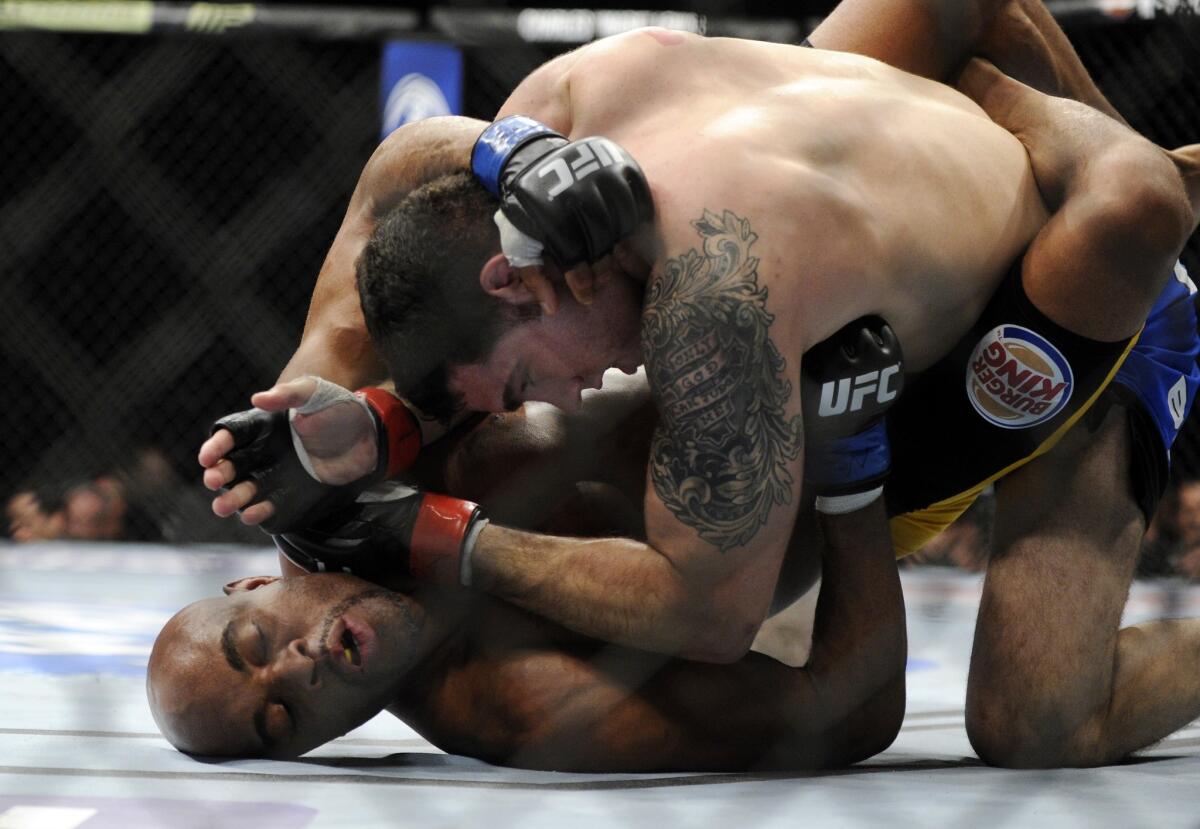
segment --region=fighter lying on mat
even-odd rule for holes
[[[828,548],[812,655],[805,668],[792,668],[755,652],[727,666],[697,663],[591,640],[477,591],[405,580],[392,581],[395,592],[344,574],[247,578],[228,586],[228,598],[211,598],[187,607],[163,629],[150,660],[148,690],[156,720],[171,743],[195,754],[293,757],[347,731],[385,708],[446,751],[522,767],[588,771],[826,767],[854,762],[880,751],[892,740],[903,713],[903,674],[860,705],[864,685],[877,650],[904,664],[904,623],[888,624],[900,597],[881,592],[882,572],[895,570],[886,541],[867,552],[834,540]],[[562,452],[539,451],[541,473],[560,487],[566,475],[595,480],[618,474],[614,461],[624,442],[614,428],[598,446],[591,416],[621,422],[638,409],[636,389],[614,414],[614,392],[607,389],[580,413],[565,418],[547,406],[531,406],[531,412],[491,418],[456,439],[445,465],[466,471],[476,487],[485,475],[500,490],[517,478],[529,482],[528,447],[549,433],[580,432],[587,451],[577,451],[573,436],[552,441]],[[862,641],[870,630],[877,630],[882,641]]]
[[[745,514],[735,517],[743,530],[749,524],[750,535],[755,536],[755,548],[752,558],[748,550],[739,558],[728,555],[722,556],[703,553],[708,549],[712,552],[712,547],[703,547],[688,531],[678,527],[673,521],[685,524],[701,533],[707,530],[712,538],[713,526],[709,519],[713,517],[712,507],[703,506],[699,515],[689,511],[685,505],[667,503],[664,507],[664,501],[670,501],[670,497],[656,499],[653,494],[647,499],[649,520],[648,525],[649,535],[659,553],[672,551],[664,548],[683,540],[682,546],[673,550],[677,553],[674,563],[683,570],[688,570],[688,566],[695,567],[692,577],[698,572],[704,587],[719,587],[700,599],[709,599],[707,605],[700,606],[700,613],[686,617],[673,618],[671,614],[673,607],[658,605],[653,601],[647,601],[647,595],[638,594],[637,598],[618,594],[614,595],[601,590],[599,596],[593,589],[596,583],[603,584],[606,577],[622,581],[634,579],[646,588],[649,597],[661,596],[675,586],[670,583],[657,585],[653,580],[655,575],[664,576],[664,559],[652,554],[643,554],[647,547],[638,548],[627,543],[618,546],[616,542],[604,549],[604,561],[588,570],[578,570],[571,566],[574,577],[570,581],[553,583],[548,594],[511,595],[512,599],[523,602],[542,613],[560,618],[579,629],[598,632],[611,637],[624,636],[630,639],[644,638],[642,643],[664,648],[688,648],[690,643],[692,649],[689,654],[725,656],[726,652],[723,647],[714,647],[712,639],[701,639],[697,642],[680,642],[678,636],[691,632],[673,623],[687,623],[692,620],[701,621],[701,635],[712,635],[713,630],[704,628],[703,622],[714,610],[723,607],[732,607],[733,625],[725,625],[724,630],[733,630],[737,646],[734,650],[744,646],[739,643],[744,635],[744,619],[754,619],[754,607],[747,609],[743,606],[747,604],[761,606],[761,612],[765,611],[770,598],[770,589],[763,595],[761,584],[764,580],[762,576],[765,572],[771,588],[774,584],[774,574],[779,568],[779,562],[787,533],[791,528],[794,511],[777,510],[765,519],[758,519],[751,510],[749,519]],[[1144,313],[1146,308],[1151,304],[1154,294],[1145,292],[1146,284],[1128,284],[1137,280],[1123,280],[1112,273],[1112,262],[1101,263],[1105,266],[1097,272],[1086,268],[1079,268],[1089,279],[1103,284],[1105,277],[1109,277],[1115,285],[1111,287],[1127,299],[1112,313],[1100,314],[1100,318],[1080,319],[1087,316],[1087,311],[1071,306],[1061,293],[1070,281],[1062,279],[1061,271],[1053,281],[1045,274],[1039,277],[1039,266],[1051,265],[1050,271],[1058,266],[1044,255],[1050,250],[1054,256],[1064,256],[1063,248],[1044,244],[1034,245],[1033,253],[1026,261],[1024,280],[1026,292],[1032,294],[1035,301],[1059,313],[1078,328],[1097,336],[1105,336],[1105,330],[1111,336],[1124,326],[1127,336],[1138,327],[1129,308],[1140,308],[1139,313]],[[506,560],[509,564],[517,563],[516,573],[509,573],[509,576],[522,576],[521,571],[531,565],[561,564],[564,559],[569,563],[573,559],[584,558],[584,564],[588,564],[588,551],[595,551],[596,545],[581,549],[576,543],[567,541],[552,541],[544,539],[532,539],[505,533],[497,528],[488,528],[479,536],[479,544],[475,552],[475,565],[476,581],[484,583],[484,587],[502,595],[506,595],[504,585],[498,578],[504,574],[497,567],[503,567]],[[841,299],[846,299],[852,310],[851,316],[866,310],[882,310],[900,321],[901,331],[908,330],[917,344],[917,359],[910,362],[910,366],[922,367],[930,361],[938,346],[937,338],[917,337],[917,329],[929,323],[929,317],[924,317],[922,313],[914,313],[911,304],[906,305],[900,295],[883,292],[882,304],[864,308],[853,304],[860,298],[848,298],[844,295]],[[1159,261],[1163,259],[1164,251],[1176,251],[1183,238],[1181,227],[1190,220],[1177,221],[1178,213],[1172,205],[1162,209],[1166,223],[1165,238],[1170,238],[1173,233],[1176,239],[1169,244],[1164,244],[1164,239],[1141,239],[1135,234],[1127,238],[1128,245],[1118,245],[1116,252],[1128,256],[1145,253],[1141,264],[1149,271],[1165,274],[1167,268],[1154,268],[1156,256]],[[798,446],[799,436],[794,429],[794,422],[788,422],[784,409],[793,409],[795,400],[779,403],[774,412],[767,413],[775,418],[773,424],[784,437],[785,445],[784,460],[775,464],[773,469],[765,470],[781,477],[791,474],[793,482],[796,477],[796,459],[786,450],[795,449],[794,455],[798,456]],[[803,332],[798,332],[794,326],[806,308],[789,308],[785,305],[775,314],[793,325],[789,331],[786,327],[777,338],[773,329],[770,335],[772,339],[787,343],[788,348],[779,348],[780,352],[789,353],[799,353],[803,348],[805,342]],[[1100,371],[1099,376],[1090,379],[1081,378],[1077,365],[1073,391],[1076,398],[1082,398],[1074,403],[1090,403],[1092,399],[1091,391],[1098,391],[1108,377],[1105,371]],[[1016,217],[1018,226],[1024,226],[1029,222],[1021,221],[1021,217],[1027,218],[1032,209],[1021,200],[1030,196],[1027,186],[1023,197],[1020,188],[1010,186],[1006,192],[1011,201],[1007,206],[1008,218]],[[989,258],[985,256],[972,259],[972,254],[979,251],[954,250],[942,252],[950,253],[950,259],[954,259],[954,254],[960,258],[957,264],[963,266],[967,275],[974,274],[979,275],[980,270],[985,270],[985,265]],[[1115,147],[1104,140],[1104,148],[1110,154],[1093,157],[1091,170],[1105,169],[1105,160],[1113,164],[1115,159],[1123,164],[1129,162],[1129,157],[1121,152],[1112,152]],[[487,394],[486,385],[494,382],[497,378],[488,378],[485,373],[476,372],[474,380],[482,380],[482,383],[475,383],[473,389],[465,389],[472,395],[490,396],[498,398],[497,389],[492,389],[491,394]],[[1123,343],[1118,346],[1093,346],[1076,341],[1072,343],[1084,350],[1092,349],[1097,352],[1108,353],[1108,366],[1123,352]],[[672,480],[671,471],[671,463],[665,463],[660,465],[666,469],[665,476],[656,476],[654,480],[657,489],[664,484],[668,488],[678,485],[679,479]],[[528,557],[521,559],[521,545],[537,545],[539,550],[539,560],[530,560]],[[810,317],[806,320],[814,330],[821,331],[820,324],[833,325],[842,321],[837,318],[820,320]],[[742,273],[746,286],[757,287],[758,281],[758,271],[751,271]],[[1065,181],[1067,197],[1079,192],[1074,189],[1088,184],[1087,181]],[[980,295],[972,289],[960,296],[969,306],[972,300],[986,300],[986,294]],[[717,223],[712,220],[697,222],[697,229],[703,235],[715,228]],[[672,354],[661,354],[657,356],[647,355],[650,372],[655,373],[655,360],[670,360]],[[1008,235],[1000,233],[1002,241],[1012,242],[1029,229],[1019,230],[1009,227],[1013,233]],[[788,285],[784,282],[776,282],[772,276],[772,289],[775,294],[787,294]],[[1056,229],[1060,231],[1064,228],[1051,223],[1043,232],[1039,239],[1051,239]],[[1058,434],[1057,423],[1068,420],[1069,409],[1064,409],[1056,413],[1061,416],[1061,421],[1049,421],[1055,428],[1051,430],[1051,434]],[[680,422],[672,423],[669,415],[666,423],[668,427],[664,434],[664,444],[672,439],[670,429],[680,427]],[[847,251],[838,249],[832,252],[849,259],[842,260],[841,266],[845,269],[855,251]],[[662,217],[662,208],[660,195],[657,191],[655,195],[660,204],[659,227],[671,228],[671,222]],[[1149,208],[1152,215],[1154,208],[1162,206],[1164,202],[1139,202],[1138,208],[1144,210]],[[688,422],[688,412],[676,412],[676,421],[682,421],[683,428],[696,425]],[[720,595],[722,587],[726,587],[735,582],[737,589],[734,596]],[[695,44],[684,44],[684,46],[661,46],[657,48],[686,50],[701,48]],[[1117,234],[1109,234],[1098,240],[1105,245],[1114,246]],[[671,308],[661,304],[661,295],[657,311],[660,317],[670,315]],[[686,271],[678,266],[686,260],[681,257],[668,260],[665,264],[676,266],[677,271]],[[926,262],[930,269],[937,271],[937,265],[947,266],[946,260],[935,258],[934,262]],[[587,596],[569,593],[572,587],[580,587],[592,590]],[[985,210],[979,219],[996,221],[996,215]],[[751,355],[751,359],[762,359],[764,354],[769,354],[769,347]],[[743,235],[740,244],[744,250],[752,244],[748,235]],[[827,282],[823,286],[832,294],[841,287]],[[491,270],[491,275],[505,274],[505,270],[497,265]],[[954,107],[946,107],[950,111],[938,113],[953,120]],[[858,226],[846,226],[847,235],[853,235],[853,229],[866,230]],[[756,301],[759,309],[763,311],[765,296],[760,296]],[[986,143],[986,132],[978,125],[973,125],[980,128],[980,142]],[[632,612],[639,611],[644,608],[648,610],[639,617],[629,618]],[[667,162],[661,159],[664,152],[660,147],[658,163],[666,168]],[[740,224],[732,229],[745,233],[748,228],[745,224]],[[235,488],[235,497],[242,497],[246,492],[246,488],[242,487],[240,492]],[[794,503],[796,491],[786,493],[786,498]],[[875,185],[881,185],[883,193],[887,194],[886,182],[876,181]],[[966,107],[955,111],[960,115],[965,115],[971,112]],[[718,257],[712,257],[707,265],[721,264]],[[1148,184],[1155,195],[1161,192],[1154,190],[1155,181],[1151,180]],[[1156,278],[1151,277],[1141,282],[1154,285]],[[1112,687],[1101,687],[1107,699]],[[1097,257],[1096,247],[1087,251],[1093,258]],[[875,68],[867,67],[862,70],[868,74],[876,72]],[[642,568],[640,576],[631,576],[631,571]],[[1106,427],[1106,434],[1116,434],[1113,427]],[[640,46],[654,49],[644,39]],[[1100,200],[1099,204],[1100,208],[1107,208],[1111,206]],[[1135,520],[1132,516],[1124,516],[1127,524]],[[654,158],[654,147],[650,146],[649,157]],[[949,151],[949,146],[938,145],[940,150]],[[609,612],[616,608],[616,613],[605,615],[606,605]],[[1154,162],[1147,156],[1144,161],[1152,166]],[[871,216],[877,221],[882,221],[885,216]],[[1123,432],[1112,440],[1123,440]],[[552,322],[535,324],[546,327],[551,325]],[[511,358],[512,352],[504,352],[505,358]],[[654,181],[655,177],[653,170],[649,175],[650,180]],[[766,523],[766,527],[758,528],[756,523]],[[611,304],[604,310],[611,313],[613,309]],[[694,254],[693,262],[700,258],[700,254]],[[653,297],[655,288],[653,282],[650,291]],[[901,275],[887,275],[883,276],[894,276],[901,282]],[[745,64],[752,64],[752,60],[746,57]],[[713,547],[720,548],[722,543],[718,541]],[[1050,330],[1055,330],[1056,336],[1062,334],[1051,326]],[[643,151],[636,149],[636,155],[641,156]],[[905,340],[908,335],[901,333],[901,340]],[[980,185],[979,179],[975,178],[973,184]],[[1002,144],[997,142],[994,146],[1002,149]],[[1101,218],[1112,218],[1102,212]],[[874,270],[874,276],[880,276],[880,271]],[[964,330],[965,326],[959,325],[958,332]],[[674,347],[678,340],[667,344]],[[732,378],[729,382],[736,383],[738,378]],[[804,232],[811,232],[812,227],[807,227]],[[967,265],[968,261],[973,265],[974,271]],[[786,443],[787,439],[793,441],[789,447]],[[948,340],[942,343],[945,347],[950,344]],[[725,149],[730,150],[732,145],[726,144]],[[1118,220],[1124,220],[1125,216],[1117,216]],[[1145,297],[1131,296],[1145,293]],[[767,366],[781,372],[781,366],[777,368]],[[785,230],[779,229],[778,234],[784,234]],[[846,282],[857,282],[853,277]],[[989,291],[995,282],[989,282]],[[671,199],[667,199],[669,209],[671,205]],[[721,600],[730,601],[723,606]],[[761,78],[756,78],[758,83],[763,83]],[[820,278],[820,268],[815,278]],[[631,139],[629,143],[636,143],[636,139]],[[1142,180],[1141,185],[1146,186],[1147,182]],[[512,288],[511,284],[506,284],[505,288]],[[1046,325],[1043,319],[1038,325]],[[654,627],[661,622],[662,628]],[[1015,244],[1024,244],[1024,239]],[[1112,645],[1112,636],[1107,639]],[[725,44],[718,44],[715,48],[719,48]],[[905,84],[910,84],[912,80],[906,80]],[[1115,623],[1111,630],[1115,634]],[[1069,335],[1062,335],[1070,341]],[[421,551],[414,551],[419,557]],[[689,563],[681,565],[680,560]],[[709,48],[709,44],[704,44],[704,48]],[[688,148],[693,152],[698,152],[693,148]],[[955,202],[952,197],[947,202]],[[879,241],[872,236],[871,241]],[[738,240],[734,240],[734,245],[738,245]],[[734,512],[739,508],[734,504]],[[1104,751],[1110,751],[1109,747],[1105,747]],[[1036,150],[1036,162],[1038,147],[1034,146]],[[1174,185],[1178,191],[1177,180]],[[1129,318],[1121,316],[1128,313]],[[1120,226],[1127,230],[1129,226]],[[684,325],[688,324],[688,320],[684,320]],[[1104,361],[1100,359],[1100,364],[1104,365]],[[738,609],[742,609],[742,613],[737,613]],[[1178,716],[1178,710],[1172,716]],[[1126,144],[1126,149],[1133,145]],[[504,379],[504,372],[499,379]],[[755,572],[758,576],[756,585]],[[1093,690],[1088,686],[1088,693]],[[749,578],[746,566],[750,571]],[[599,311],[597,307],[591,311]],[[1124,523],[1120,528],[1124,531]],[[928,288],[929,282],[923,287]],[[581,55],[588,50],[582,50]],[[1100,250],[1105,250],[1102,244]],[[925,173],[931,172],[926,168]],[[643,164],[647,161],[642,158]],[[865,264],[857,262],[853,264]]]

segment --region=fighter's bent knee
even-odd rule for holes
[[[1067,725],[1060,718],[1023,712],[998,699],[979,699],[977,694],[974,699],[969,699],[966,714],[966,728],[968,739],[979,758],[988,765],[1004,768],[1051,768],[1092,766],[1107,762],[1110,758],[1099,757],[1093,749],[1099,742],[1090,736],[1091,723]]]
[[[1090,165],[1087,228],[1110,244],[1122,242],[1132,245],[1134,250],[1173,261],[1193,229],[1194,218],[1186,189],[1175,165],[1165,153],[1148,142],[1138,139],[1111,148]]]

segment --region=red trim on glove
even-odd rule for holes
[[[368,387],[358,391],[378,415],[383,424],[387,446],[386,478],[391,478],[411,467],[418,456],[422,445],[422,438],[419,422],[410,410],[396,397],[383,389],[376,387]]]
[[[475,503],[438,494],[425,494],[412,532],[409,565],[412,575],[419,580],[443,584],[460,584],[462,547],[466,535],[480,507]]]

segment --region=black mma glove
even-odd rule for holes
[[[880,495],[891,459],[884,415],[903,387],[902,353],[894,332],[881,317],[867,316],[854,321],[804,354],[802,361],[801,393],[806,435],[805,478],[816,490],[818,511],[833,514],[852,512],[869,504]]]
[[[337,403],[352,401],[365,409],[372,419],[376,444],[376,460],[373,470],[362,478],[342,486],[329,485],[318,479],[299,439],[293,432],[288,412],[269,413],[257,408],[225,416],[214,423],[209,434],[225,428],[234,438],[234,448],[226,455],[237,471],[237,477],[228,487],[245,480],[254,480],[257,489],[254,503],[269,500],[274,504],[274,513],[261,525],[266,532],[277,533],[309,524],[350,503],[363,489],[412,467],[421,448],[421,431],[417,419],[399,399],[382,389],[366,388],[356,394],[319,378],[316,391],[308,403],[297,411],[312,413]]]
[[[352,502],[316,525],[274,536],[278,549],[294,563],[311,572],[347,572],[375,582],[387,577],[408,577],[439,584],[470,585],[470,557],[478,534],[487,523],[477,504],[441,495],[423,493],[397,482],[385,482],[362,493]]]
[[[619,145],[601,136],[571,141],[533,119],[515,114],[487,126],[472,150],[472,170],[484,186],[502,201],[496,217],[504,253],[513,267],[541,264],[543,246],[564,272],[583,262],[593,262],[612,252],[617,243],[653,217],[653,205],[646,179],[636,161]]]

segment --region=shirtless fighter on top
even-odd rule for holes
[[[444,578],[470,573],[471,583],[580,632],[629,645],[715,660],[738,658],[767,612],[797,515],[801,472],[800,393],[794,359],[865,313],[887,317],[904,348],[906,372],[926,370],[962,338],[995,292],[1008,265],[1031,243],[1020,274],[1004,284],[1001,321],[1039,330],[1071,370],[1071,396],[1033,413],[1027,434],[1040,436],[1013,460],[1047,449],[1098,396],[1156,297],[1194,220],[1177,171],[1158,150],[1097,119],[1090,147],[1039,145],[1026,98],[1012,107],[1011,88],[977,73],[975,92],[1000,121],[1027,134],[1044,194],[1060,210],[1049,223],[1019,145],[962,96],[868,60],[768,46],[640,33],[580,50],[532,75],[504,110],[527,112],[574,136],[603,132],[638,158],[654,193],[656,231],[641,241],[641,254],[654,262],[637,340],[640,289],[617,280],[598,292],[594,304],[504,326],[495,349],[455,362],[447,349],[427,363],[430,329],[412,318],[396,325],[401,303],[371,295],[372,271],[393,256],[400,221],[448,232],[433,248],[466,253],[456,277],[520,308],[533,299],[495,251],[489,204],[461,176],[417,191],[382,227],[364,261],[365,308],[401,392],[417,391],[439,367],[470,408],[498,410],[509,399],[545,399],[571,406],[582,384],[607,367],[644,359],[663,418],[652,451],[646,505],[647,542],[556,539],[482,525],[468,506],[418,497],[388,505],[413,570]],[[1147,735],[1082,735],[1072,762],[1099,762]],[[1125,534],[1134,519],[1128,510],[1107,524],[1080,527],[1071,542],[1090,553],[1097,545],[1088,532]],[[444,158],[465,162],[470,146],[454,142],[475,129],[451,122],[436,138]],[[1196,690],[1183,689],[1146,733],[1194,715]],[[1022,525],[1009,553],[1044,528],[1026,499]],[[253,484],[238,484],[218,508],[243,508],[254,498]],[[1071,300],[1086,291],[1102,291],[1110,301],[1099,312]],[[1125,431],[1105,421],[1109,462]],[[1119,204],[1107,195],[1133,169],[1136,195],[1122,183]],[[1119,693],[1110,670],[1098,685],[1106,696]],[[1181,644],[1175,635],[1157,644],[1157,658]],[[1095,650],[1115,647],[1115,621]],[[459,522],[452,537],[436,526],[448,516]],[[1072,233],[1080,220],[1096,232],[1084,239]],[[245,511],[251,521],[271,512],[265,504]],[[703,385],[707,399],[684,387],[690,377]],[[843,495],[852,475],[828,480]],[[230,483],[234,470],[227,461],[215,474]],[[878,501],[859,510],[881,518]],[[1069,500],[1070,489],[1046,494]]]

